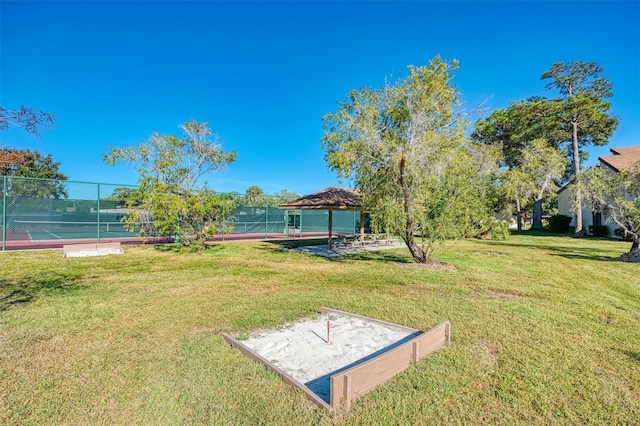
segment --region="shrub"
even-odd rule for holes
[[[550,217],[549,220],[548,231],[555,233],[565,233],[569,231],[570,224],[572,220],[571,216],[562,215],[558,214]]]
[[[488,235],[490,239],[499,240],[503,240],[507,239],[510,235],[509,227],[509,223],[506,221],[502,221],[494,220],[489,230]]]
[[[464,238],[488,239],[499,240],[506,240],[510,235],[509,226],[509,222],[495,219],[491,219],[489,220],[481,220],[476,226],[466,230],[464,234]],[[454,234],[451,238],[455,238]]]
[[[608,229],[606,225],[592,225],[588,227],[589,229],[589,234],[590,234],[596,237],[606,237],[608,234]]]

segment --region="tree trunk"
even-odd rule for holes
[[[573,116],[571,121],[572,129],[573,166],[574,166],[575,181],[577,186],[576,197],[576,218],[574,234],[576,236],[584,236],[582,217],[582,197],[581,186],[580,163],[578,139],[578,128],[577,117]]]
[[[518,198],[516,198],[516,212],[517,226],[517,230],[518,232],[522,231],[522,215],[521,206],[520,202]]]
[[[538,198],[534,200],[533,209],[533,214],[532,225],[531,230],[543,230],[542,223],[542,198]]]
[[[629,253],[632,253],[640,251],[639,244],[640,246],[640,239],[636,238],[633,242],[630,250]]]
[[[408,187],[406,171],[406,157],[402,156],[400,163],[400,181],[403,192],[404,204],[406,219],[405,229],[403,230],[402,237],[410,251],[413,258],[416,263],[426,263],[428,259],[428,255],[421,249],[415,241],[414,234],[415,229],[414,226],[412,210],[412,205],[409,188]]]

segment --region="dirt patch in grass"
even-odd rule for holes
[[[489,256],[504,256],[508,255],[506,253],[491,251],[487,251],[485,252],[476,252],[476,254],[486,255]]]
[[[413,296],[422,296],[427,294],[431,294],[434,290],[430,288],[413,288],[406,291],[406,294]]]
[[[397,265],[405,268],[426,269],[436,271],[456,271],[457,269],[452,265],[445,262],[438,261],[433,259],[428,259],[426,263],[408,262],[398,262]]]
[[[219,328],[215,327],[197,327],[199,328],[195,328],[191,331],[190,335],[196,337],[206,335],[215,335],[219,334],[221,330]]]
[[[504,299],[511,300],[520,300],[524,298],[525,297],[512,293],[495,291],[487,289],[484,292],[486,295],[491,297]]]

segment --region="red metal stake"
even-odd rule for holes
[[[329,345],[330,341],[330,321],[327,321],[327,342]]]

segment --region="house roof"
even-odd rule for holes
[[[640,163],[640,146],[635,146],[633,147],[611,148],[610,151],[614,154],[612,155],[599,157],[600,162],[606,165],[615,171],[618,172],[622,170],[630,170],[635,165]]]
[[[361,197],[358,192],[352,189],[334,187],[330,187],[309,195],[306,195],[295,200],[279,205],[279,209],[306,209],[329,210],[361,211],[363,210]]]

